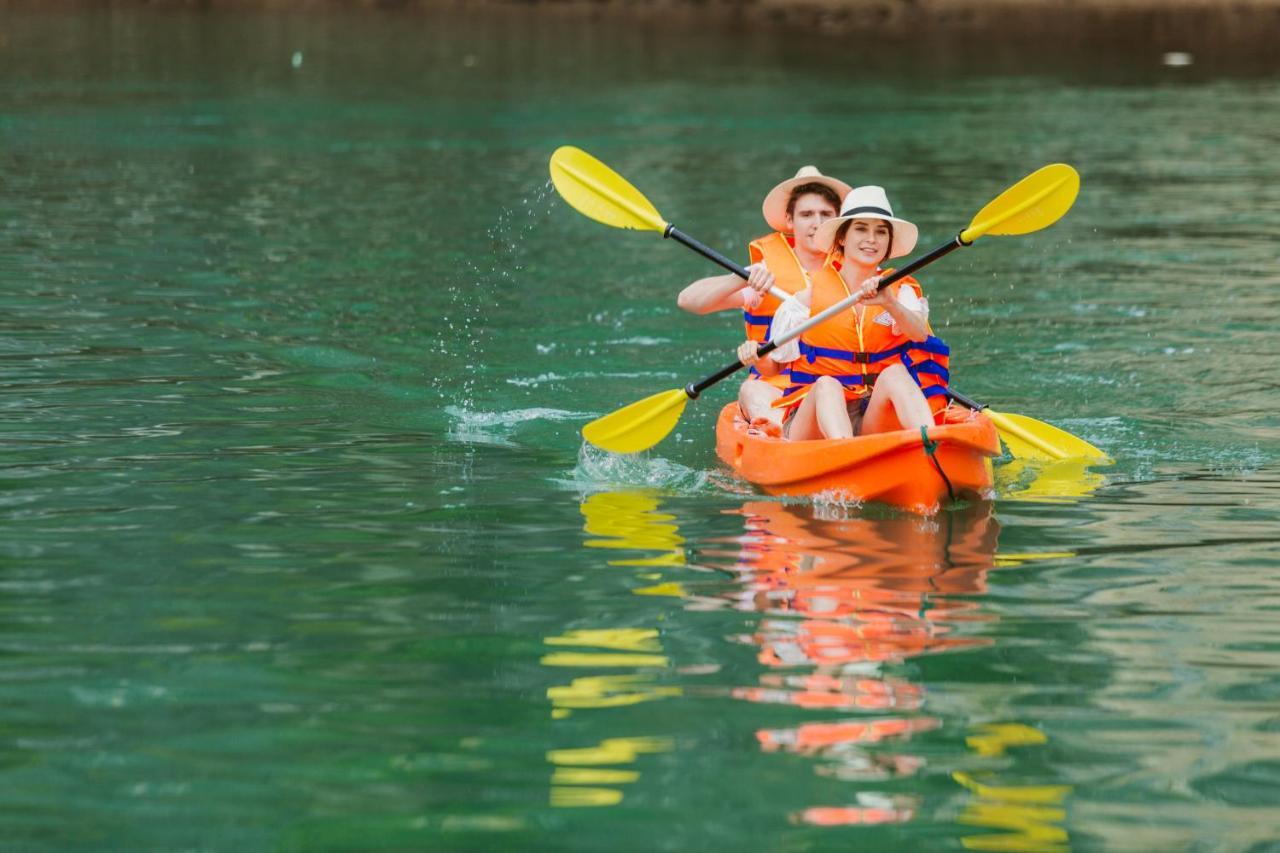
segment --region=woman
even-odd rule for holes
[[[928,307],[918,282],[908,276],[881,290],[878,285],[888,271],[880,267],[888,258],[904,256],[914,248],[918,232],[914,224],[894,216],[883,188],[870,186],[855,188],[843,202],[840,216],[824,222],[815,238],[829,253],[825,266],[810,277],[812,285],[797,298],[810,309],[803,313],[794,305],[774,316],[773,338],[849,296],[858,296],[854,306],[803,334],[798,343],[781,346],[763,363],[757,362],[754,342],[745,343],[738,352],[744,363],[756,364],[762,374],[776,373],[789,360],[792,384],[774,406],[788,410],[783,433],[790,439],[847,438],[856,435],[933,425],[935,409],[945,406],[948,347],[930,333]]]

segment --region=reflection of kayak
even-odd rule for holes
[[[955,407],[946,410],[945,424],[929,428],[928,439],[935,444],[932,459],[918,431],[897,431],[836,440],[789,441],[749,432],[735,402],[722,409],[717,425],[717,454],[743,478],[774,495],[807,495],[821,493],[859,501],[878,501],[921,513],[933,512],[949,498],[948,481],[956,499],[990,498],[994,486],[990,458],[1001,453],[996,429],[986,415]]]

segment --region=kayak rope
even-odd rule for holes
[[[956,499],[952,484],[936,457],[936,451],[939,445],[928,437],[926,426],[921,426],[920,431],[921,433],[922,445],[926,455],[942,478],[946,486],[950,501],[954,503]]]

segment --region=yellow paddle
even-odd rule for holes
[[[950,398],[971,409],[985,411],[996,427],[1008,451],[1013,457],[1045,461],[1083,458],[1110,462],[1108,455],[1088,442],[1050,424],[1022,415],[998,412],[959,393],[948,388],[947,393]]]
[[[680,231],[662,218],[658,211],[636,188],[602,162],[576,147],[564,146],[555,151],[549,164],[553,183],[567,203],[590,218],[616,227],[656,231],[689,247],[745,279],[749,275],[744,268]],[[1032,173],[987,204],[958,236],[882,279],[881,288],[984,236],[1027,234],[1048,226],[1068,212],[1078,194],[1079,178],[1074,169],[1064,164],[1052,164]],[[666,437],[678,421],[689,399],[696,399],[702,391],[744,367],[738,361],[704,380],[646,398],[587,424],[582,433],[590,443],[612,452],[631,453],[648,449]],[[972,409],[986,409],[1014,457],[1049,460],[1077,457],[1107,459],[1106,454],[1078,437],[1031,417],[998,413],[950,389],[949,397]],[[852,296],[757,350],[762,356],[853,304]]]

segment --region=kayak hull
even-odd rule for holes
[[[800,496],[829,493],[832,497],[860,502],[877,501],[924,514],[935,512],[954,494],[955,499],[990,499],[993,489],[992,458],[1000,454],[999,438],[994,425],[985,414],[955,407],[946,410],[943,424],[928,428],[929,440],[937,444],[933,456],[945,475],[945,480],[926,451],[919,431],[904,430],[835,440],[789,441],[749,432],[736,403],[730,403],[720,412],[717,427],[717,455],[741,477],[772,495]]]

